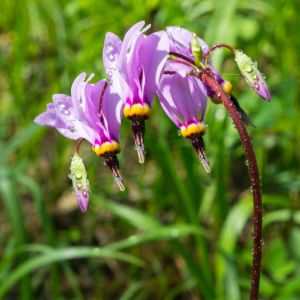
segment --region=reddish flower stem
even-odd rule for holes
[[[217,49],[220,48],[226,48],[228,49],[234,54],[236,50],[235,49],[235,48],[227,44],[223,43],[220,43],[216,44],[210,48],[209,48],[208,52],[204,54],[203,58],[205,62],[206,66],[207,64],[212,52]]]
[[[76,149],[77,154],[79,155],[80,148],[81,144],[82,143],[84,139],[82,138],[81,138],[77,140]]]
[[[170,51],[169,54],[169,55],[173,55],[174,56],[182,59],[188,62],[193,65],[195,65],[195,61],[194,60],[187,57],[186,56],[179,53],[174,52]]]
[[[108,84],[107,80],[104,84],[101,92],[99,105],[98,114],[100,114],[102,109],[103,97],[106,89],[108,85]]]
[[[211,73],[209,69],[206,69],[198,73],[200,80],[212,89],[221,100],[233,121],[240,136],[242,144],[244,148],[247,161],[253,194],[253,235],[253,247],[251,288],[250,295],[250,300],[258,300],[259,296],[260,273],[261,267],[262,245],[262,205],[259,173],[256,158],[250,138],[242,121],[240,113],[238,112],[230,99]]]

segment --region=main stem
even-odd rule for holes
[[[198,75],[202,82],[203,82],[212,89],[221,100],[233,121],[240,136],[248,163],[248,165],[251,182],[253,197],[253,234],[252,267],[250,300],[258,300],[259,294],[260,274],[261,268],[262,246],[262,205],[259,173],[256,158],[250,138],[246,129],[241,119],[241,114],[238,112],[230,99],[211,73],[209,69],[200,72]]]

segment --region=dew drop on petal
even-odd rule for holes
[[[75,127],[73,123],[71,123],[68,125],[68,129],[72,132],[75,132]]]
[[[106,44],[106,51],[107,53],[111,53],[114,49],[114,48],[113,44],[109,42],[109,43]]]
[[[113,54],[109,54],[108,58],[109,58],[110,61],[114,61],[114,57],[115,58]]]
[[[65,108],[65,104],[63,103],[58,103],[56,106],[57,110],[59,111],[63,111]]]
[[[70,111],[68,109],[64,109],[66,110],[63,110],[63,114],[66,115],[70,115]]]

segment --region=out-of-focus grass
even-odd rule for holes
[[[32,123],[33,118],[43,110],[54,92],[69,93],[72,80],[80,71],[95,72],[98,79],[104,76],[101,55],[105,31],[112,31],[122,36],[128,27],[142,19],[153,24],[153,31],[169,25],[180,25],[194,31],[209,43],[228,42],[257,59],[260,67],[266,73],[273,97],[271,103],[264,103],[249,89],[240,77],[230,54],[222,50],[214,54],[213,61],[225,78],[234,83],[234,93],[254,121],[256,128],[250,128],[261,172],[265,211],[264,226],[264,250],[261,294],[263,299],[300,299],[300,257],[298,247],[300,240],[299,170],[300,140],[299,78],[300,39],[297,11],[298,1],[243,1],[149,0],[142,2],[135,0],[114,1],[2,0],[0,20],[0,196],[0,251],[2,259],[0,263],[0,298],[7,299],[149,299],[246,299],[249,291],[251,256],[251,196],[243,152],[236,133],[222,106],[209,104],[206,121],[209,125],[205,139],[213,170],[212,175],[205,174],[188,142],[177,136],[176,129],[162,112],[158,103],[154,104],[152,118],[147,122],[146,135],[147,161],[143,168],[137,164],[128,122],[123,121],[120,159],[122,171],[128,188],[125,195],[119,194],[101,160],[93,155],[88,147],[84,145],[82,151],[88,169],[93,195],[88,213],[84,216],[79,212],[67,178],[68,168],[74,145],[51,129],[40,128]],[[100,264],[94,256],[105,258]]]

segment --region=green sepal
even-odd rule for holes
[[[203,54],[202,49],[196,34],[194,33],[193,32],[192,37],[190,44],[190,47],[193,55],[195,59],[195,63],[196,67],[201,67],[202,63],[202,58]]]

